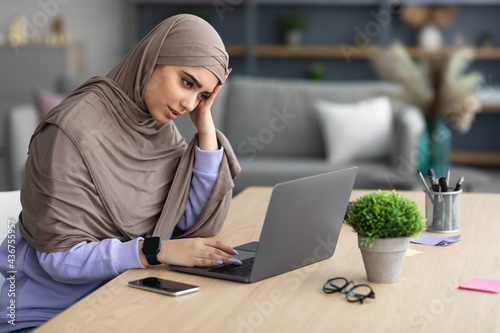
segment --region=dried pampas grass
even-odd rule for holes
[[[384,78],[402,85],[404,92],[402,97],[405,102],[416,106],[422,110],[423,116],[427,119],[444,119],[460,131],[465,133],[469,130],[476,113],[480,110],[481,104],[475,95],[477,88],[483,81],[482,75],[476,72],[464,73],[474,58],[474,51],[470,48],[443,49],[427,59],[416,62],[411,58],[406,49],[401,43],[395,43],[387,49],[376,48],[371,59],[375,71]]]

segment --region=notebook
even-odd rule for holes
[[[170,266],[170,270],[229,280],[250,283],[278,275],[330,258],[334,253],[353,186],[357,171],[357,167],[344,169],[279,183],[274,186],[259,241],[252,242],[234,247],[239,253],[238,259],[242,261],[243,265],[229,265],[225,264],[213,267],[196,267]]]

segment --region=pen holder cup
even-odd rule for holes
[[[445,233],[452,233],[460,231],[460,196],[462,190],[458,191],[442,192],[426,191],[426,217],[427,221],[426,224],[428,232]]]

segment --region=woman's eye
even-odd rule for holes
[[[209,97],[206,95],[205,95],[201,94],[200,97],[201,100],[205,100]]]
[[[193,85],[191,82],[185,79],[183,79],[184,85],[189,88],[191,88]]]

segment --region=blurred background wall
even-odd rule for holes
[[[500,0],[444,0],[440,1],[380,0],[201,0],[0,0],[0,126],[2,133],[6,131],[5,113],[12,106],[21,103],[32,103],[34,91],[41,87],[50,91],[58,90],[57,81],[62,77],[77,77],[81,81],[95,75],[106,75],[120,60],[132,46],[160,21],[171,15],[186,12],[201,16],[208,20],[220,34],[226,45],[231,58],[231,65],[234,74],[269,77],[310,79],[319,76],[321,80],[342,81],[381,80],[371,67],[365,49],[371,46],[386,46],[397,39],[410,48],[416,47],[421,29],[410,24],[400,16],[400,4],[433,6],[438,5],[454,6],[458,9],[446,26],[440,30],[440,37],[446,45],[472,45],[482,55],[472,63],[471,69],[481,72],[486,78],[487,92],[483,96],[500,104],[499,92],[491,89],[500,87]],[[470,131],[465,134],[453,132],[453,149],[457,151],[493,153],[478,162],[474,154],[462,157],[459,162],[500,167],[500,107],[492,107],[478,114]],[[283,47],[285,43],[281,18],[288,13],[299,13],[308,18],[299,45],[292,49]],[[16,19],[24,23],[29,39],[16,46],[9,44],[9,33]],[[7,151],[5,137],[0,135],[0,188],[4,188],[8,182],[5,169]],[[63,34],[64,40],[58,40],[53,34]],[[417,46],[415,54],[420,52]]]
[[[8,28],[14,17],[20,13],[26,18],[28,23],[30,36],[33,35],[34,43],[48,36],[53,28],[53,20],[60,17],[63,21],[65,31],[72,42],[80,44],[80,50],[81,54],[75,55],[79,60],[78,66],[68,67],[68,71],[89,76],[107,74],[121,58],[128,49],[131,41],[135,38],[134,34],[135,28],[133,8],[126,0],[60,0],[0,0],[0,33],[5,41],[8,37]]]

